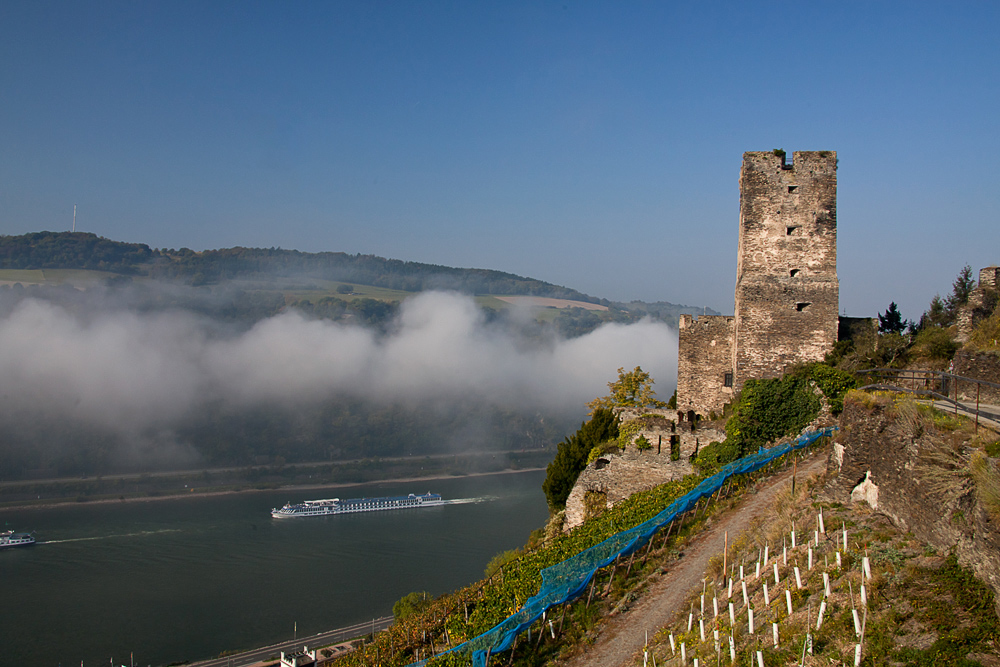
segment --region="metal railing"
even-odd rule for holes
[[[874,368],[853,371],[861,381],[869,383],[859,388],[902,392],[925,396],[933,400],[947,403],[952,406],[956,415],[961,411],[970,415],[974,415],[977,433],[979,426],[980,417],[994,421],[1000,422],[1000,414],[982,409],[981,397],[983,387],[989,387],[1000,390],[1000,384],[941,371],[886,368]],[[967,398],[962,403],[960,387],[964,384],[967,391],[975,387],[975,399]]]

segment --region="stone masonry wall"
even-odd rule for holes
[[[802,362],[821,361],[837,340],[839,285],[836,269],[836,153],[831,151],[794,152],[792,165],[773,153],[745,152],[740,181],[741,205],[735,300],[734,390],[738,392],[746,379],[776,377],[782,374],[788,366]]]
[[[732,344],[735,318],[723,316],[704,316],[680,315],[679,327],[677,398],[677,410],[684,412],[692,411],[705,417],[713,412],[721,414],[725,405],[733,400],[732,373]]]
[[[1000,267],[993,266],[981,269],[979,275],[979,282],[969,295],[968,302],[958,310],[956,321],[957,329],[956,339],[962,343],[967,342],[974,328],[981,322],[990,317],[1000,301],[1000,291],[997,284],[1000,277]]]
[[[979,273],[979,286],[996,289],[1000,288],[1000,266],[989,266],[981,269]]]

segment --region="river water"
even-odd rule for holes
[[[481,578],[485,565],[498,552],[523,545],[532,530],[543,525],[548,515],[541,487],[545,472],[533,472],[408,483],[380,483],[326,490],[264,492],[143,502],[65,506],[39,509],[0,510],[0,520],[16,530],[35,530],[39,544],[33,547],[0,551],[0,581],[4,603],[0,605],[0,665],[29,664],[59,666],[125,664],[160,665],[215,656],[224,650],[252,648],[297,636],[304,636],[390,614],[392,603],[410,591],[448,592]],[[398,495],[437,492],[448,498],[484,498],[480,502],[421,509],[302,519],[273,520],[268,511],[289,501],[319,498]]]

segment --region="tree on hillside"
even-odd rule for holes
[[[935,295],[931,302],[928,310],[924,312],[920,319],[919,329],[924,329],[930,327],[934,327],[949,326],[952,322],[944,300],[939,295]]]
[[[879,332],[885,334],[901,334],[906,330],[907,324],[902,318],[894,301],[892,301],[885,313],[878,315],[879,325]]]
[[[654,381],[649,374],[638,366],[633,370],[626,373],[622,367],[618,369],[618,381],[608,382],[609,395],[595,399],[587,404],[592,414],[599,409],[608,409],[616,407],[642,407],[661,408],[667,404],[655,398]]]
[[[959,310],[968,303],[969,296],[976,285],[971,267],[967,264],[960,272],[953,283],[952,294],[943,300],[938,294],[932,299],[929,309],[921,316],[919,328],[924,329],[930,326],[939,327],[947,327],[952,325],[956,322]]]
[[[950,315],[953,319],[957,317],[958,311],[961,307],[967,304],[970,295],[975,286],[975,281],[972,275],[972,270],[970,265],[965,265],[953,283],[953,291],[951,296],[947,300],[946,305]]]

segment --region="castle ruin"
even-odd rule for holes
[[[681,316],[679,332],[677,410],[689,420],[721,413],[748,379],[779,377],[793,365],[822,360],[838,339],[839,283],[836,270],[836,153],[832,151],[795,151],[790,162],[782,152],[745,152],[740,177],[740,219],[734,316]]]
[[[639,491],[692,473],[691,458],[701,447],[726,438],[717,424],[698,424],[698,417],[721,415],[748,379],[780,377],[793,364],[823,360],[838,339],[839,284],[836,269],[836,152],[795,152],[790,162],[782,152],[745,152],[740,177],[740,222],[734,316],[681,316],[679,331],[677,409],[620,410],[621,424],[632,424],[631,439],[620,456],[599,457],[581,473],[566,503],[564,531],[581,524],[591,515]],[[852,322],[844,317],[843,327],[872,325],[869,319]],[[641,435],[650,446],[643,452],[634,444]]]

